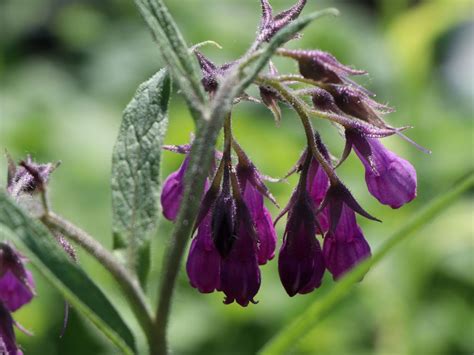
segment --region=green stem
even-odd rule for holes
[[[474,173],[470,172],[468,176],[466,177],[453,188],[432,201],[405,225],[392,235],[372,257],[359,265],[334,286],[332,290],[323,297],[317,300],[305,310],[303,314],[298,317],[287,326],[280,330],[260,351],[260,355],[266,355],[287,354],[292,347],[333,309],[335,305],[346,297],[350,292],[353,286],[366,275],[370,268],[377,264],[399,243],[407,238],[413,233],[431,221],[436,216],[445,210],[449,206],[453,204],[465,192],[474,187]]]
[[[121,287],[138,321],[146,336],[149,343],[153,337],[152,332],[152,313],[145,296],[141,289],[137,279],[131,275],[125,267],[106,249],[100,243],[87,233],[61,217],[51,212],[41,217],[41,221],[50,229],[61,232],[64,236],[76,243],[83,248],[92,256],[102,264],[111,274]]]

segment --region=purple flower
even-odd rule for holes
[[[343,206],[338,224],[334,232],[330,231],[325,237],[323,247],[323,252],[325,264],[335,280],[339,279],[342,275],[351,269],[360,262],[371,255],[369,246],[363,235],[362,231],[356,222],[355,214],[348,206]]]
[[[219,288],[220,278],[220,266],[221,258],[213,242],[211,232],[211,219],[208,215],[201,223],[198,229],[197,236],[193,239],[188,256],[186,267],[187,273],[192,287],[196,288],[202,293],[210,293]]]
[[[356,131],[350,130],[346,130],[346,134],[347,144],[354,147],[356,153],[362,162],[365,168],[365,177],[368,188],[371,194],[378,199],[380,203],[391,206],[393,208],[398,208],[411,201],[416,197],[417,189],[417,180],[415,168],[406,160],[398,156],[384,147],[378,139],[365,137]]]
[[[9,245],[4,243],[0,243],[0,301],[12,312],[16,311],[24,305],[30,302],[35,294],[35,285],[31,274],[24,266],[25,259]]]
[[[16,339],[13,327],[14,323],[13,319],[9,310],[6,305],[4,305],[0,300],[0,354],[11,355],[23,355],[22,351],[18,347],[16,343]]]
[[[222,292],[226,295],[224,303],[229,304],[235,301],[243,307],[247,306],[249,302],[256,303],[254,298],[260,288],[261,278],[257,257],[257,246],[255,233],[252,222],[252,218],[244,202],[237,203],[237,215],[238,221],[236,227],[236,233],[235,240],[232,247],[227,256],[223,257],[221,261],[220,280],[220,287]]]
[[[264,195],[276,204],[275,200],[263,182],[262,177],[253,164],[244,153],[243,151],[239,151],[239,163],[236,168],[243,199],[249,210],[254,224],[258,241],[258,261],[260,265],[266,264],[267,261],[273,259],[275,252],[277,237],[269,210],[264,205]]]
[[[189,157],[187,156],[178,170],[170,174],[163,183],[163,187],[161,195],[161,203],[163,211],[163,215],[169,220],[173,221],[176,219],[184,192],[184,177],[189,164]]]
[[[304,188],[298,187],[295,193],[299,195],[294,200],[294,205],[290,208],[282,246],[280,250],[278,264],[279,273],[281,281],[285,289],[289,296],[293,296],[299,293],[308,293],[320,286],[325,269],[322,252],[318,241],[316,238],[316,233],[318,228],[313,203],[310,197]]]

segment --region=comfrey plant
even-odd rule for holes
[[[339,282],[329,294],[318,301],[273,339],[261,352],[267,354],[285,353],[325,313],[396,244],[473,184],[472,175],[451,192],[435,202],[394,236],[371,258],[371,250],[356,219],[356,214],[371,220],[378,220],[363,209],[338,176],[337,170],[353,149],[363,164],[368,191],[381,203],[397,209],[415,198],[417,186],[415,169],[410,163],[384,147],[381,139],[394,135],[407,139],[401,132],[408,127],[397,128],[387,124],[383,117],[393,109],[374,100],[374,95],[351,79],[366,72],[342,64],[330,54],[319,50],[295,50],[284,48],[312,21],[324,15],[337,15],[337,10],[329,9],[299,17],[307,1],[300,0],[286,11],[275,14],[268,0],[261,0],[262,17],[255,41],[242,57],[219,66],[205,56],[200,49],[208,41],[188,48],[162,0],[134,0],[155,38],[165,67],[140,86],[125,111],[112,159],[112,198],[114,254],[91,236],[54,212],[48,198],[48,181],[57,164],[39,164],[28,158],[16,165],[8,156],[7,188],[0,195],[0,233],[15,242],[35,266],[66,298],[65,322],[69,305],[83,314],[124,353],[165,354],[169,351],[166,333],[175,285],[187,244],[191,240],[186,269],[191,286],[203,293],[222,291],[225,304],[236,303],[244,307],[259,301],[257,294],[262,283],[260,267],[273,260],[278,245],[278,270],[283,287],[290,296],[309,293],[320,286],[326,269]],[[299,173],[299,180],[290,200],[274,219],[265,205],[265,199],[279,207],[265,183],[269,179],[258,170],[232,132],[232,108],[243,100],[261,103],[270,109],[278,122],[281,118],[280,104],[296,111],[305,136],[303,153],[289,174]],[[35,283],[25,265],[27,259],[8,241],[0,244],[0,354],[22,354],[15,340],[13,312],[32,300],[35,294]],[[166,131],[168,104],[172,78],[189,107],[196,128],[190,144],[162,146]],[[99,261],[114,278],[135,317],[124,317],[81,266],[71,242],[78,245]],[[146,293],[151,256],[150,245],[161,211],[165,218],[175,223],[165,253],[156,308],[152,306]],[[345,141],[345,150],[339,159],[332,156],[311,121],[312,117],[332,121]],[[182,166],[160,185],[160,158],[163,148],[184,155]],[[274,55],[284,57],[298,65],[299,73],[281,74],[271,60]],[[287,219],[281,244],[273,225],[285,215]],[[251,97],[245,90],[252,84],[258,87],[260,98]],[[215,147],[220,130],[224,135],[223,147]]]

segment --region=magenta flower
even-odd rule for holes
[[[178,170],[170,174],[163,183],[163,187],[161,195],[161,203],[164,217],[172,221],[176,219],[184,192],[184,178],[187,168],[189,164],[189,157],[187,156]]]
[[[266,264],[269,260],[274,259],[277,237],[270,212],[264,205],[264,195],[276,204],[275,200],[264,183],[262,177],[251,161],[246,156],[242,156],[243,152],[239,152],[239,163],[236,168],[242,194],[245,203],[250,211],[251,217],[253,221],[258,241],[258,261],[260,265]]]
[[[323,247],[323,252],[325,264],[335,280],[339,279],[342,275],[351,269],[360,262],[371,255],[369,246],[363,235],[362,231],[356,222],[355,214],[348,206],[343,206],[338,224],[334,232],[330,231],[325,237]]]
[[[293,296],[299,293],[307,293],[320,286],[325,269],[322,252],[318,241],[316,237],[318,226],[315,215],[315,211],[313,202],[305,189],[299,186],[296,191],[297,196],[294,200],[294,204],[290,208],[282,246],[280,250],[278,264],[279,273],[281,281],[285,289],[289,296]]]
[[[0,354],[5,355],[23,355],[22,351],[18,347],[16,343],[16,339],[13,326],[14,326],[14,322],[10,312],[6,305],[4,305],[0,300]]]
[[[24,305],[30,302],[35,294],[35,285],[31,273],[24,267],[25,259],[9,245],[4,243],[0,243],[0,301],[12,312],[16,311]]]
[[[186,267],[187,273],[192,287],[196,288],[202,293],[209,293],[219,289],[220,277],[220,268],[221,258],[213,242],[211,232],[211,220],[209,215],[201,223],[198,229],[197,236],[193,239],[188,256]]]
[[[228,255],[222,258],[221,262],[220,279],[220,287],[222,292],[226,295],[224,303],[229,304],[235,301],[243,307],[247,306],[249,302],[256,303],[254,298],[260,287],[261,279],[260,270],[258,266],[256,237],[252,223],[252,218],[245,204],[241,202],[237,204],[237,220],[235,241]]]
[[[365,177],[369,192],[383,204],[391,206],[393,208],[398,208],[411,201],[416,197],[417,189],[417,178],[415,168],[407,161],[384,147],[382,143],[377,139],[373,138],[366,138],[356,131],[346,130],[346,136],[347,142],[352,146],[365,167]]]

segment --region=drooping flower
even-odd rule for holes
[[[278,264],[279,273],[281,281],[285,289],[289,296],[293,296],[299,293],[307,293],[320,286],[325,268],[321,248],[316,237],[318,227],[315,214],[314,204],[305,189],[298,189],[296,193],[298,194],[293,205],[290,209],[283,239],[283,244],[280,250]]]
[[[378,139],[365,137],[358,132],[353,130],[346,130],[346,140],[348,145],[352,146],[365,167],[365,178],[370,193],[379,200],[380,203],[391,206],[393,208],[398,208],[411,201],[416,197],[417,183],[416,169],[406,160],[398,156],[383,146],[383,145]]]
[[[35,284],[31,272],[25,268],[25,258],[22,256],[8,244],[4,243],[0,243],[0,300],[12,313],[31,301],[35,294]]]
[[[16,343],[16,339],[13,326],[14,326],[14,322],[12,317],[10,311],[6,305],[0,301],[0,354],[5,355],[22,355],[23,353],[18,347]]]
[[[328,232],[324,239],[323,249],[323,253],[326,266],[333,276],[335,280],[339,279],[342,275],[351,269],[360,262],[371,256],[370,247],[365,239],[361,229],[357,224],[355,214],[350,208],[345,205],[342,208],[340,219],[335,230]]]
[[[254,299],[260,287],[261,280],[261,276],[257,258],[257,242],[251,216],[244,202],[240,200],[237,204],[237,209],[236,214],[237,220],[235,228],[235,240],[231,249],[228,254],[221,259],[220,280],[220,289],[226,295],[224,303],[229,304],[235,301],[243,307],[247,306],[249,302],[256,303]]]
[[[236,150],[239,157],[239,162],[236,167],[237,175],[239,181],[243,199],[250,212],[255,228],[256,234],[258,241],[258,261],[261,266],[274,257],[277,238],[271,215],[269,211],[264,204],[264,197],[266,197],[276,205],[276,201],[264,183],[261,175],[255,166],[239,146]]]
[[[281,110],[278,103],[279,101],[283,101],[280,95],[274,90],[270,87],[261,85],[259,88],[260,96],[264,105],[267,106],[272,113],[277,124],[279,124],[281,120]],[[270,67],[269,74],[273,76],[278,74],[277,70],[273,63],[270,60],[269,65],[269,69]]]
[[[187,261],[186,268],[191,285],[202,293],[209,293],[219,289],[220,279],[220,268],[221,258],[212,240],[211,219],[209,215],[199,225],[196,237],[192,241]]]
[[[167,219],[173,221],[176,219],[184,192],[184,180],[185,174],[189,164],[189,158],[187,155],[182,164],[178,170],[170,174],[163,183],[163,187],[161,195],[161,202],[163,214]]]

